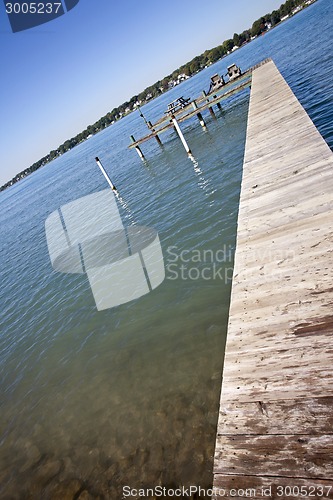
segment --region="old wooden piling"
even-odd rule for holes
[[[238,222],[237,241],[216,444],[214,467],[214,498],[244,498],[237,491],[251,488],[257,492],[252,498],[291,498],[319,498],[321,487],[325,498],[333,498],[333,352],[332,345],[333,323],[333,251],[333,154],[277,69],[272,61],[253,72]]]
[[[159,137],[158,134],[154,134],[156,135],[154,136],[158,144],[161,146],[163,145],[162,142]],[[154,129],[152,124],[149,120],[148,122],[149,128],[152,132],[155,132],[155,129]]]
[[[201,113],[198,110],[197,115],[200,125],[203,127],[206,127],[206,124],[203,118]],[[192,103],[193,110],[194,109],[198,109],[198,107],[195,100]]]
[[[145,116],[143,114],[141,109],[139,105],[136,106],[140,116],[144,121],[149,130],[153,133],[155,133],[155,130],[151,122],[152,121],[147,120]],[[156,132],[156,134],[154,134],[154,136],[157,142],[161,147],[162,145],[162,143],[159,137]],[[136,151],[138,152],[140,157],[143,158],[145,158],[144,157],[140,148]],[[134,141],[132,140],[132,142],[136,142]],[[139,152],[140,149],[141,154]]]
[[[212,117],[212,118],[216,119],[216,116],[214,111],[212,107],[213,106],[208,106],[208,109]],[[203,89],[202,94],[202,96],[205,97],[207,97],[207,103],[209,103],[209,97],[208,99],[207,94]]]
[[[222,111],[222,107],[220,103],[221,102],[217,102],[217,108],[221,111]],[[215,98],[218,96],[213,96]]]

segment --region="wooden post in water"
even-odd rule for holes
[[[149,124],[150,122],[146,120],[145,116],[143,114],[139,105],[138,104],[137,108],[141,117],[142,117],[148,128],[150,128]]]
[[[176,119],[173,114],[172,116],[171,114],[171,118],[174,125],[175,129],[177,132],[187,153],[189,156],[192,155],[191,151],[182,132]]]
[[[204,127],[206,126],[206,124],[203,118],[201,113],[199,112],[198,111],[197,116],[198,118],[201,126]],[[195,109],[197,109],[198,108],[196,102],[197,101],[193,101],[192,103],[192,107]]]
[[[208,107],[210,113],[213,118],[216,118],[214,111],[212,108],[213,107]],[[205,91],[203,89],[202,94],[205,98],[207,95]],[[207,102],[209,102],[209,100],[207,97]]]
[[[159,137],[157,133],[155,136],[154,136],[158,144],[161,146],[163,145],[162,142]],[[148,126],[152,132],[155,132],[155,129],[153,127],[151,122],[149,120],[148,122]]]
[[[145,159],[144,155],[141,150],[139,146],[137,145],[136,144],[135,148],[138,154],[141,159]],[[136,142],[134,137],[132,134],[130,137],[132,142],[134,143]]]
[[[140,106],[137,106],[137,108],[141,117],[142,117],[149,130],[150,130],[153,132],[155,132],[155,130],[153,127],[151,122],[147,120],[143,114],[141,109]],[[157,134],[154,136],[159,145],[162,145],[162,143],[158,135]]]
[[[216,103],[218,109],[221,110],[222,110],[222,107],[219,101],[217,104]],[[215,95],[212,97],[217,98],[217,96]]]
[[[96,162],[101,171],[105,178],[108,183],[113,191],[116,192],[118,191],[112,182],[110,178],[106,172],[98,157],[95,157]]]

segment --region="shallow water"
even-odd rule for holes
[[[224,104],[224,111],[216,111],[217,121],[206,115],[207,130],[203,130],[195,119],[181,124],[195,159],[188,159],[178,138],[171,130],[162,135],[163,149],[154,140],[143,145],[147,161],[142,163],[134,151],[127,149],[130,133],[138,137],[146,132],[145,125],[137,114],[131,114],[4,192],[0,194],[1,369],[1,445],[0,494],[2,498],[42,498],[71,498],[86,489],[95,497],[119,499],[123,485],[151,487],[158,484],[169,486],[197,484],[207,488],[211,483],[213,457],[229,299],[249,95],[248,90]],[[166,279],[157,289],[139,299],[98,313],[86,276],[53,273],[48,254],[44,226],[46,217],[63,204],[107,187],[93,160],[98,154],[132,214],[118,204],[124,224],[134,223],[155,228],[159,234],[166,267]],[[332,31],[333,5],[327,0],[320,0],[317,4],[145,106],[142,111],[151,122],[159,117],[168,103],[180,95],[195,97],[208,85],[210,76],[235,61],[244,70],[267,57],[272,57],[328,143],[333,146],[333,89],[332,80],[333,58],[327,42]]]

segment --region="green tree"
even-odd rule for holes
[[[232,39],[228,39],[230,40],[226,40],[223,44],[225,51],[227,52],[231,51],[234,46],[234,43]]]
[[[220,53],[219,49],[216,47],[211,50],[208,55],[208,58],[211,63],[213,63],[219,60],[221,56]]]
[[[190,70],[191,75],[196,73],[200,69],[200,65],[198,61],[197,60],[193,60],[195,61],[192,61],[189,68]]]
[[[239,47],[241,44],[240,40],[240,36],[236,33],[234,33],[233,37],[233,41],[234,45]]]
[[[271,23],[273,27],[281,21],[281,17],[279,11],[276,10],[271,13]]]
[[[288,14],[290,14],[295,7],[296,6],[296,2],[293,1],[295,0],[287,0],[285,3],[285,7]]]
[[[239,35],[240,39],[240,43],[241,45],[245,42],[249,41],[251,37],[251,34],[250,30],[245,30]]]
[[[258,36],[265,30],[265,22],[264,18],[260,18],[253,23],[251,30],[251,37]]]
[[[164,78],[161,83],[162,88],[166,91],[168,88],[168,78]]]

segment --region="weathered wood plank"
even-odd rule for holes
[[[219,416],[218,435],[268,434],[266,433],[285,435],[292,434],[296,435],[306,434],[310,435],[325,434],[333,434],[333,397],[322,397],[318,398],[274,401],[243,403],[236,401],[227,402],[221,401]]]
[[[333,483],[333,348],[331,339],[333,334],[333,154],[275,66],[271,61],[253,73],[238,223],[237,241],[231,299],[214,467],[214,483],[230,488],[231,484],[269,486],[270,476],[276,476],[278,484],[307,485],[319,478]]]
[[[333,499],[333,484],[332,480],[324,480],[275,477],[243,476],[216,474],[214,477],[214,485],[216,489],[215,493],[212,497],[213,500],[222,498],[244,500],[244,498],[262,499],[267,498],[274,500],[298,499],[303,498],[308,500],[321,499]]]
[[[301,375],[309,370],[329,370],[330,373],[333,365],[333,348],[328,340],[326,345],[310,346],[306,345],[295,349],[291,343],[290,347],[286,345],[280,348],[260,349],[238,353],[230,353],[228,357],[227,364],[228,369],[224,376],[225,381],[236,379],[241,376],[246,378],[251,375],[257,379],[270,377],[270,379],[279,378],[297,377],[298,372]],[[324,324],[320,323],[308,326],[308,323],[299,323],[298,330],[302,333],[307,334],[317,327],[324,329]],[[333,334],[333,330],[331,320],[329,316],[328,331],[329,336]],[[284,371],[282,375],[281,370]]]
[[[254,351],[241,352],[236,354],[229,353],[224,366],[222,396],[223,401],[232,400],[236,397],[238,401],[264,400],[263,401],[295,397],[307,397],[311,386],[311,395],[318,397],[324,393],[333,396],[333,347],[306,347],[295,349],[284,345],[283,349],[274,348]]]
[[[286,348],[286,344],[295,349],[303,348],[307,337],[308,343],[308,349],[320,348],[325,349],[330,341],[331,329],[330,331],[331,315],[325,316],[323,313],[328,312],[331,306],[330,301],[327,301],[328,306],[313,300],[317,306],[317,310],[312,310],[313,304],[308,305],[307,301],[303,301],[299,304],[292,300],[288,303],[287,298],[285,304],[274,308],[268,306],[260,312],[267,317],[267,321],[255,323],[256,316],[249,311],[248,320],[235,313],[234,319],[238,320],[235,328],[229,328],[229,333],[233,335],[228,344],[229,353],[237,354],[239,352],[245,353],[250,352],[256,352],[260,349],[264,350],[279,349]],[[294,308],[295,312],[293,320],[288,317],[286,313],[290,308]],[[311,317],[307,317],[305,313],[311,305]],[[323,314],[320,318],[315,318],[315,312]],[[308,332],[304,329],[306,326],[310,329]],[[228,358],[224,361],[227,365]],[[272,298],[277,298],[274,294]]]
[[[333,475],[333,434],[312,436],[306,435],[267,435],[251,436],[247,435],[217,436],[215,455],[215,464],[214,473],[249,475],[260,475],[332,479]]]

